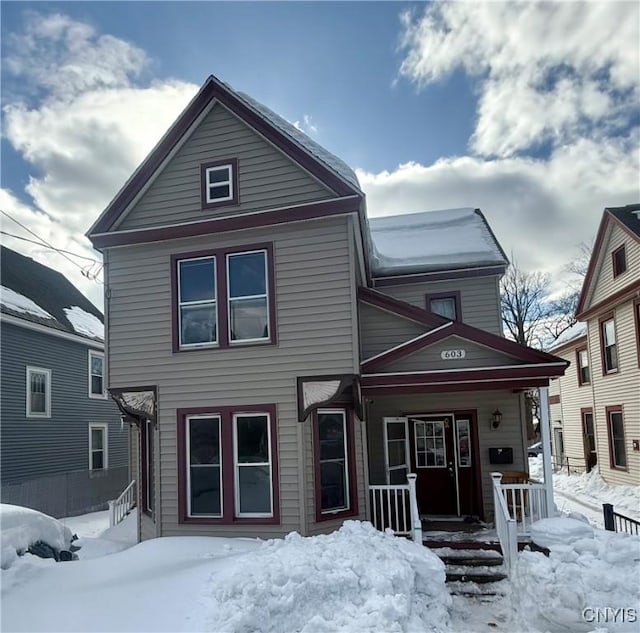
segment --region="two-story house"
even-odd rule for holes
[[[133,453],[140,482],[140,537],[169,535],[281,536],[294,530],[306,535],[334,530],[346,517],[370,517],[369,485],[406,480],[408,470],[416,473],[420,512],[425,515],[490,518],[493,512],[490,470],[526,470],[526,437],[523,389],[541,386],[565,370],[565,360],[506,341],[501,332],[498,282],[508,262],[481,212],[473,208],[369,220],[357,176],[348,166],[263,105],[211,76],[88,232],[94,246],[103,252],[105,265],[108,380],[110,391],[137,430]]]
[[[129,471],[128,444],[129,429],[121,424],[121,416],[115,403],[107,397],[104,352],[102,314],[63,275],[5,247],[0,247],[1,255],[0,321],[1,353],[0,456],[1,502],[31,507],[56,517],[69,516],[105,508],[108,500],[116,498],[128,483]]]
[[[558,380],[557,397],[553,399],[552,417],[562,424],[564,444],[570,467],[578,462],[580,454],[584,456],[584,466],[588,469],[597,462],[602,478],[611,483],[640,485],[640,204],[605,209],[596,237],[593,251],[575,315],[586,327],[584,335],[552,350],[554,354],[571,359],[577,368]],[[556,453],[562,448],[554,445]]]

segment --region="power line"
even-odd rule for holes
[[[41,243],[34,240],[5,231],[0,230],[0,234],[4,235],[28,242],[34,244],[41,246],[46,246]],[[75,257],[90,261],[97,264],[101,263],[92,258],[80,255],[64,249],[59,248],[55,248],[54,251],[71,255]]]
[[[97,282],[97,275],[101,272],[103,265],[96,261],[89,266],[82,267],[76,262],[69,258],[65,253],[42,238],[19,221],[17,220],[4,210],[0,209],[0,212],[36,238],[41,242],[40,246],[45,245],[62,256],[69,262],[78,268],[84,276]],[[90,271],[96,263],[99,267],[95,274]]]

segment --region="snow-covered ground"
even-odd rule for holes
[[[603,528],[603,516],[602,505],[607,502],[613,505],[615,511],[634,519],[640,521],[640,486],[616,485],[609,484],[603,480],[596,466],[590,473],[575,474],[569,475],[565,472],[554,473],[553,478],[555,501],[559,511],[564,514],[577,513],[583,514],[595,526]],[[529,459],[529,469],[531,478],[543,481],[542,455]]]

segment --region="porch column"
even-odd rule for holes
[[[547,516],[552,516],[554,509],[554,502],[551,455],[551,441],[550,418],[548,387],[539,387],[540,413],[540,427],[542,444],[544,485],[547,511]]]

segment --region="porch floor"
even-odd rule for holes
[[[496,551],[500,551],[499,539],[496,530],[492,525],[481,522],[470,522],[454,518],[442,518],[434,519],[427,517],[422,517],[423,543],[429,547],[445,547],[469,549],[492,549]],[[519,549],[530,543],[530,538],[523,536],[518,536],[518,542]]]

